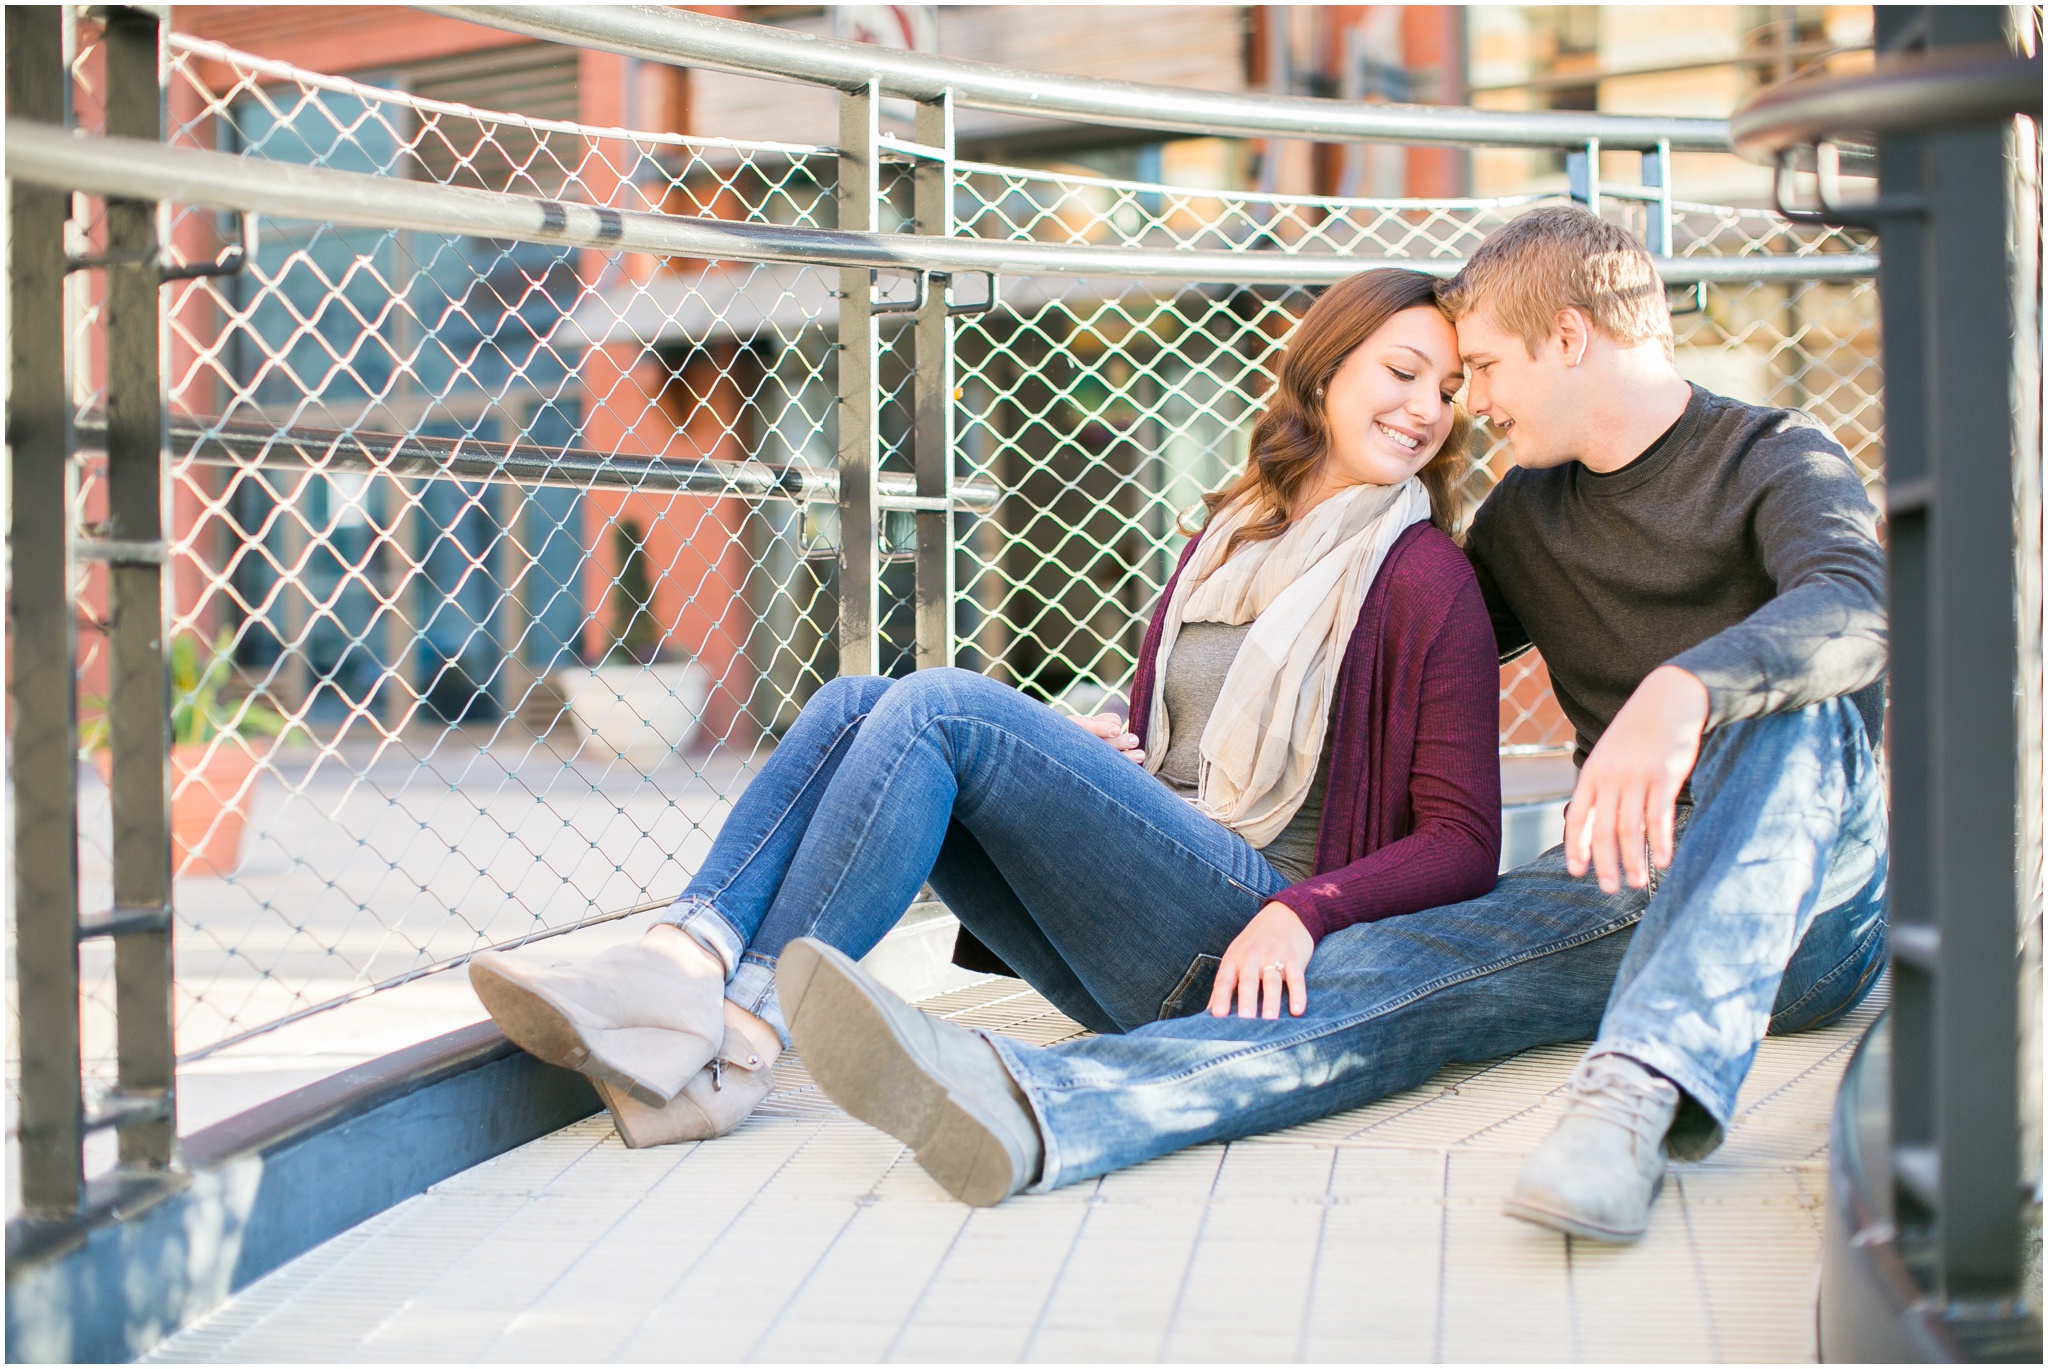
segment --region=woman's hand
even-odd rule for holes
[[[1083,717],[1076,717],[1072,720],[1085,730],[1109,742],[1133,762],[1142,763],[1146,757],[1140,738],[1126,730],[1124,719],[1114,714],[1104,713]]]
[[[1295,913],[1283,903],[1269,901],[1242,930],[1221,957],[1208,1010],[1217,1017],[1228,1015],[1233,994],[1237,997],[1239,1017],[1275,1020],[1279,1017],[1284,984],[1292,1015],[1301,1016],[1307,1007],[1305,971],[1314,951],[1314,941]]]

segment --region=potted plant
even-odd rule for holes
[[[619,570],[611,590],[613,642],[598,666],[560,670],[552,677],[581,736],[618,756],[651,760],[684,749],[694,737],[709,693],[709,676],[694,661],[667,651],[652,606],[653,586],[642,528],[632,520],[622,520],[611,530]]]
[[[173,785],[171,807],[173,873],[226,876],[237,867],[253,789],[251,775],[258,761],[242,739],[249,736],[279,736],[289,725],[282,715],[247,698],[232,703],[221,698],[231,667],[231,633],[224,628],[204,655],[197,635],[183,634],[173,639],[170,652]],[[103,781],[110,782],[109,726],[103,698],[87,701],[100,711],[81,730],[81,747],[90,753]]]

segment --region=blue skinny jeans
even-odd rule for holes
[[[666,916],[722,957],[728,969],[727,997],[788,1035],[774,991],[774,966],[784,946],[799,936],[815,937],[858,959],[894,926],[927,880],[963,925],[1067,1015],[1098,1032],[1121,1033],[1206,1001],[1216,960],[1284,878],[1245,840],[1203,815],[1108,743],[1011,687],[966,670],[930,668],[901,679],[844,676],[821,687],[737,801],[698,873]]]

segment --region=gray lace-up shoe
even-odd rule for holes
[[[975,1206],[992,1206],[1034,1181],[1044,1157],[1042,1142],[1028,1106],[993,1048],[981,1034],[926,1015],[891,994],[842,953],[812,938],[791,941],[780,957],[776,975],[777,993],[794,1046],[817,1084],[845,1111],[911,1146],[921,1167],[959,1200]]]
[[[1509,1215],[1571,1235],[1605,1242],[1626,1243],[1639,1239],[1647,1227],[1650,1206],[1661,1188],[1666,1166],[1665,1138],[1681,1098],[1677,1087],[1626,1056],[1606,1054],[1586,1058],[1575,1070],[1565,1111],[1553,1132],[1529,1158],[1505,1207]]]

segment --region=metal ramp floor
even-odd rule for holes
[[[1504,1217],[1498,1205],[1523,1156],[1548,1130],[1577,1047],[1548,1047],[1494,1062],[1448,1068],[1424,1087],[1284,1133],[1198,1148],[1056,1192],[975,1211],[946,1198],[893,1139],[843,1116],[786,1057],[775,1093],[737,1134],[700,1145],[626,1151],[602,1113],[446,1181],[276,1270],[155,1351],[154,1361],[1325,1360],[1785,1361],[1813,1359],[1830,1103],[1850,1051],[1882,1005],[1876,997],[1835,1028],[1763,1043],[1727,1144],[1707,1162],[1675,1166],[1645,1240],[1619,1250],[1554,1236]],[[1032,1041],[1055,1042],[1080,1030],[1015,981],[996,979],[926,1000],[927,1009]]]

